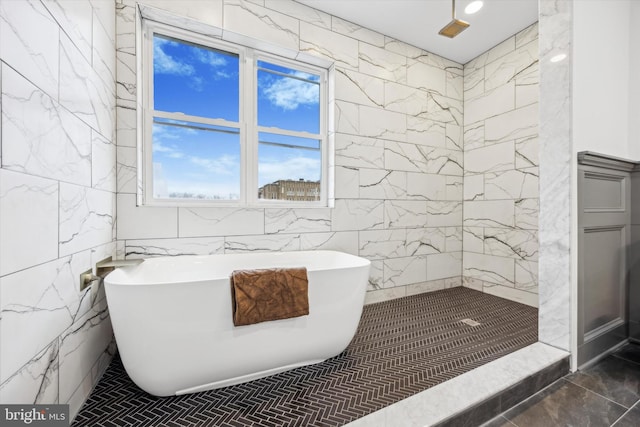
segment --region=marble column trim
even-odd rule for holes
[[[540,0],[539,5],[540,92],[540,159],[539,272],[539,341],[569,352],[571,345],[571,282],[572,278],[571,249],[572,169],[575,165],[572,143],[572,51],[573,1]],[[549,60],[560,53],[566,54],[566,58],[557,63]]]

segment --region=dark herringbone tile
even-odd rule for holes
[[[194,394],[163,398],[151,396],[137,388],[127,376],[119,359],[115,359],[74,421],[74,426],[162,427],[209,426],[340,426],[537,341],[537,309],[464,288],[453,288],[446,290],[413,296],[366,306],[356,335],[347,349],[338,356],[318,364],[304,367],[246,383]],[[480,322],[480,326],[469,326],[459,321],[466,318]]]

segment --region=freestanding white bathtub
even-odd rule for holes
[[[334,251],[290,252],[237,254],[149,258],[140,265],[116,269],[104,279],[109,310],[120,355],[127,373],[139,387],[151,394],[161,396],[191,393],[241,383],[297,367],[320,362],[341,353],[353,338],[361,316],[371,261],[356,256]],[[307,267],[309,283],[309,315],[300,317],[237,327],[233,326],[230,290],[230,275],[233,270],[274,267]]]

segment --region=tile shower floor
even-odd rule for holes
[[[72,426],[155,426],[340,426],[424,390],[537,341],[537,309],[465,288],[458,287],[365,306],[356,335],[346,350],[337,356],[318,364],[303,367],[246,383],[194,394],[161,398],[152,396],[139,389],[129,378],[117,356],[75,419]],[[464,319],[480,322],[478,326],[469,326]]]

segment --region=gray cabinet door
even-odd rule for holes
[[[627,249],[630,243],[630,172],[583,165],[579,165],[578,174],[578,366],[582,365],[627,339],[628,335],[628,260]]]

